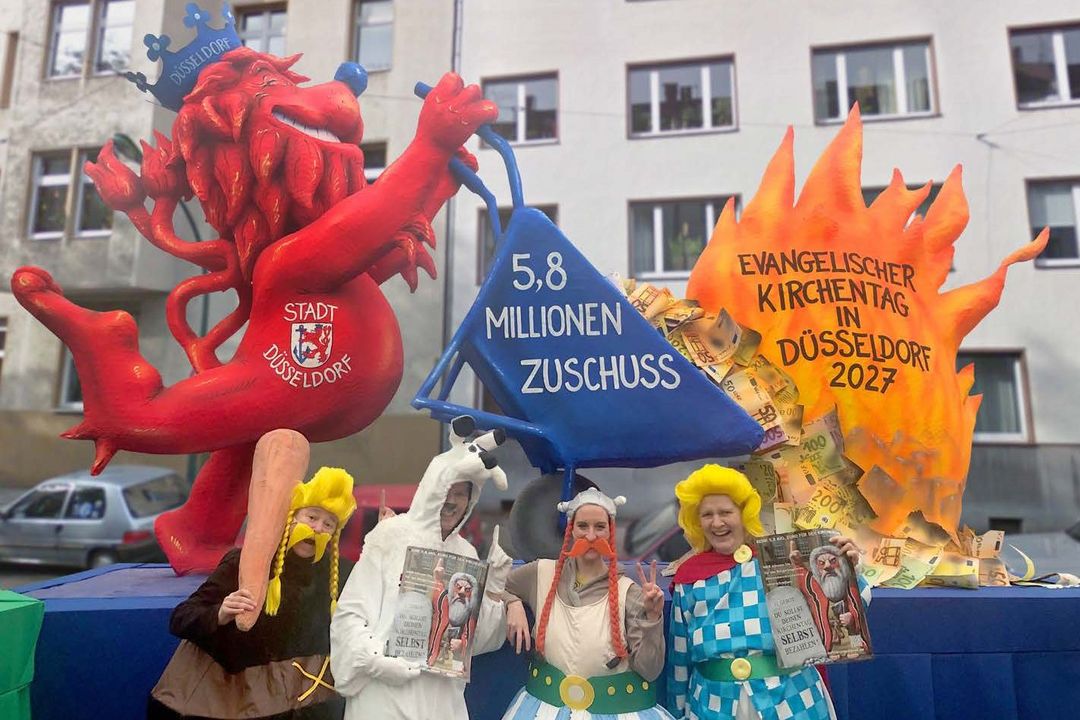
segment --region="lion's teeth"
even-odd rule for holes
[[[306,134],[322,141],[334,143],[340,142],[340,139],[327,129],[310,127],[285,115],[279,111],[276,110],[272,113],[275,118],[281,122],[297,129]]]

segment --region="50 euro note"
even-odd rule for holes
[[[664,311],[662,328],[666,337],[670,338],[688,323],[698,320],[705,316],[705,312],[696,301],[680,299],[676,301]]]
[[[728,375],[720,384],[721,389],[761,425],[765,432],[763,439],[754,452],[761,453],[784,443],[789,439],[783,428],[779,412],[767,392],[758,384],[757,380],[742,369]]]
[[[871,586],[877,586],[895,577],[900,570],[903,550],[906,543],[906,539],[886,536],[876,536],[870,546],[869,551],[863,560],[862,569],[863,576]],[[867,535],[873,531],[866,531]]]
[[[636,286],[628,296],[628,301],[636,309],[651,323],[655,326],[662,324],[664,311],[676,301],[669,289],[656,287],[648,283],[644,283]]]
[[[755,331],[744,328],[737,323],[726,310],[721,310],[717,316],[708,315],[688,321],[680,327],[680,331],[688,348],[694,357],[694,362],[720,384],[735,365],[746,365],[754,355],[762,337]]]
[[[763,355],[759,354],[751,359],[747,366],[747,372],[758,380],[779,405],[796,405],[799,398],[799,391],[793,379]]]
[[[887,581],[880,583],[885,587],[904,589],[911,589],[915,587],[928,575],[932,572],[940,558],[940,549],[908,538],[901,552],[900,566],[897,573]]]

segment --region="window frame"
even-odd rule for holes
[[[396,23],[397,15],[393,0],[388,0],[394,12],[389,23],[377,23],[365,27],[374,27],[389,25],[391,30],[390,57],[385,67],[369,67],[360,62],[359,51],[360,51],[361,7],[365,2],[380,2],[385,0],[352,0],[352,21],[350,29],[351,35],[350,42],[351,46],[350,59],[354,62],[362,65],[367,73],[386,72],[393,69],[394,61],[395,38],[393,29]]]
[[[128,59],[129,63],[122,67],[99,71],[97,67],[102,47],[105,28],[105,16],[109,2],[115,2],[120,0],[51,0],[49,11],[48,42],[44,56],[44,65],[42,75],[45,81],[59,81],[111,76],[118,75],[131,68],[131,55]],[[84,39],[82,64],[78,72],[60,75],[52,73],[58,47],[59,23],[58,23],[61,7],[83,5],[88,8],[88,20]],[[134,17],[130,28],[133,41],[136,24]],[[134,0],[130,0],[134,10],[138,7]]]
[[[628,139],[639,139],[735,132],[739,131],[738,93],[735,54],[731,53],[703,58],[696,58],[627,64],[625,74],[625,98],[626,130]],[[696,65],[701,73],[703,127],[672,130],[659,129],[661,118],[660,112],[659,71],[666,68],[690,66]],[[730,125],[713,126],[711,108],[711,64],[727,63],[731,90],[732,121]],[[650,106],[650,131],[636,133],[633,129],[633,117],[630,94],[631,72],[649,70]]]
[[[1068,75],[1068,64],[1066,56],[1063,33],[1069,30],[1080,30],[1080,22],[1052,25],[1041,25],[1029,27],[1008,27],[1007,38],[1013,81],[1014,98],[1017,110],[1034,110],[1080,106],[1080,98],[1071,98],[1071,85]],[[1015,59],[1011,53],[1013,34],[1036,34],[1039,33],[1049,33],[1054,54],[1054,65],[1055,77],[1064,99],[1029,102],[1021,102],[1018,88]]]
[[[490,85],[516,85],[515,126],[515,139],[504,138],[511,146],[524,146],[558,144],[560,140],[560,88],[559,75],[557,71],[521,75],[484,78],[481,82],[482,93],[485,99]],[[549,138],[527,139],[528,129],[525,121],[526,85],[529,81],[553,80],[555,84],[555,136]],[[483,147],[491,147],[484,143]]]
[[[843,124],[853,104],[848,94],[846,53],[852,51],[885,48],[892,49],[893,73],[897,108],[907,106],[906,68],[904,67],[902,46],[925,42],[927,71],[930,84],[928,96],[930,107],[927,111],[900,112],[885,114],[868,114],[860,106],[860,117],[863,122],[880,122],[931,118],[940,116],[933,36],[922,36],[849,44],[810,46],[810,77],[811,109],[815,125]],[[817,117],[814,99],[815,87],[813,69],[813,61],[816,54],[834,53],[836,57],[836,69],[838,100],[838,117],[822,118]]]
[[[491,267],[485,267],[485,229],[493,231],[489,224],[488,210],[486,206],[477,207],[478,218],[477,229],[476,278],[476,285],[481,286]],[[529,206],[543,213],[553,224],[558,225],[559,207],[558,203],[541,203]],[[497,210],[501,223],[504,212],[508,213],[506,217],[508,225],[510,215],[514,211],[514,206],[499,206]],[[506,224],[500,229],[505,232]],[[491,259],[494,260],[494,252]],[[497,247],[493,249],[497,251]]]
[[[266,39],[266,49],[255,48],[258,52],[269,53],[269,39],[276,36],[269,33],[272,26],[271,17],[274,13],[280,12],[285,14],[286,24],[280,35],[284,41],[286,37],[287,25],[287,4],[272,4],[270,5],[251,5],[232,8],[236,16],[235,28],[242,45],[246,45],[246,41],[254,38],[245,37],[245,32],[242,28],[244,17],[263,16],[266,23],[265,30],[256,37],[261,41]]]
[[[707,203],[705,210],[706,248],[724,207],[730,198],[734,198],[736,215],[740,207],[740,194],[734,193],[717,195],[674,197],[669,198],[629,200],[627,204],[628,258],[628,269],[627,276],[641,281],[680,281],[689,279],[691,270],[671,271],[654,269],[663,264],[664,241],[663,234],[663,204],[689,202],[700,202]],[[636,274],[633,269],[635,265],[633,233],[633,216],[634,206],[652,204],[653,226],[653,253],[654,267],[652,271]],[[716,201],[720,201],[718,208]]]
[[[982,348],[970,349],[961,347],[956,355],[998,357],[1007,356],[1013,360],[1013,387],[1017,397],[1018,417],[1020,428],[1017,433],[973,431],[972,442],[983,444],[1031,444],[1035,442],[1033,427],[1034,423],[1032,413],[1025,350],[1013,348]],[[958,365],[957,370],[963,367]]]
[[[80,413],[84,412],[84,403],[81,399],[77,401],[69,399],[68,394],[72,377],[79,380],[75,366],[73,356],[68,348],[64,347],[61,350],[61,369],[56,406],[56,410],[60,412],[66,412]]]
[[[1034,258],[1033,265],[1038,269],[1059,268],[1073,268],[1080,267],[1080,178],[1073,176],[1066,177],[1030,178],[1025,179],[1025,201],[1027,213],[1028,227],[1033,229],[1031,204],[1029,197],[1033,186],[1058,183],[1070,183],[1073,203],[1073,217],[1078,247],[1077,256],[1072,258]]]
[[[116,75],[131,67],[131,57],[129,53],[128,64],[120,68],[110,68],[106,70],[99,70],[98,67],[103,46],[104,35],[107,28],[105,24],[106,15],[109,3],[118,0],[91,0],[97,9],[93,23],[93,56],[89,75],[97,77],[106,77]],[[135,24],[134,14],[129,28],[131,32],[131,38],[134,38]],[[136,6],[135,1],[131,0],[133,12]]]
[[[36,150],[31,150],[30,190],[28,194],[27,217],[24,225],[27,239],[35,241],[50,241],[54,240],[108,238],[113,233],[113,219],[108,228],[81,230],[84,197],[88,186],[94,185],[83,169],[83,163],[100,152],[100,148],[75,146],[71,148]],[[64,207],[64,228],[59,231],[35,231],[34,227],[41,188],[66,186],[66,193]],[[45,156],[61,157],[65,153],[69,153],[69,167],[66,177],[60,174],[42,175],[41,171]],[[49,178],[48,182],[42,182],[42,178]],[[110,217],[115,218],[115,213]]]

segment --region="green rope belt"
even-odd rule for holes
[[[635,672],[629,671],[613,675],[588,678],[572,675],[567,675],[551,664],[535,658],[530,664],[526,690],[529,694],[546,703],[558,707],[567,706],[574,710],[586,710],[595,714],[616,714],[642,711],[657,705],[655,686]]]
[[[775,655],[769,654],[759,654],[740,658],[712,658],[696,664],[695,668],[702,677],[712,681],[735,682],[750,679],[761,679],[789,674],[793,670],[783,670],[777,663]]]

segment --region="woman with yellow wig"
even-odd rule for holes
[[[818,670],[812,667],[785,671],[778,667],[759,566],[749,539],[765,534],[759,516],[762,501],[744,474],[718,465],[706,465],[675,486],[680,508],[678,522],[696,553],[680,565],[673,580],[668,659],[668,707],[676,717],[701,718],[824,720],[836,716]],[[848,538],[835,537],[830,541],[857,563],[859,551]]]
[[[150,696],[148,718],[214,718],[336,720],[343,716],[344,700],[335,693],[329,668],[329,627],[338,592],[352,570],[352,563],[338,555],[341,531],[355,509],[352,477],[342,469],[323,467],[307,482],[295,486],[272,565],[266,600],[253,626],[245,632],[236,626],[237,616],[256,610],[254,593],[240,587],[240,548],[228,551],[212,574],[171,616],[170,631],[183,640]]]

